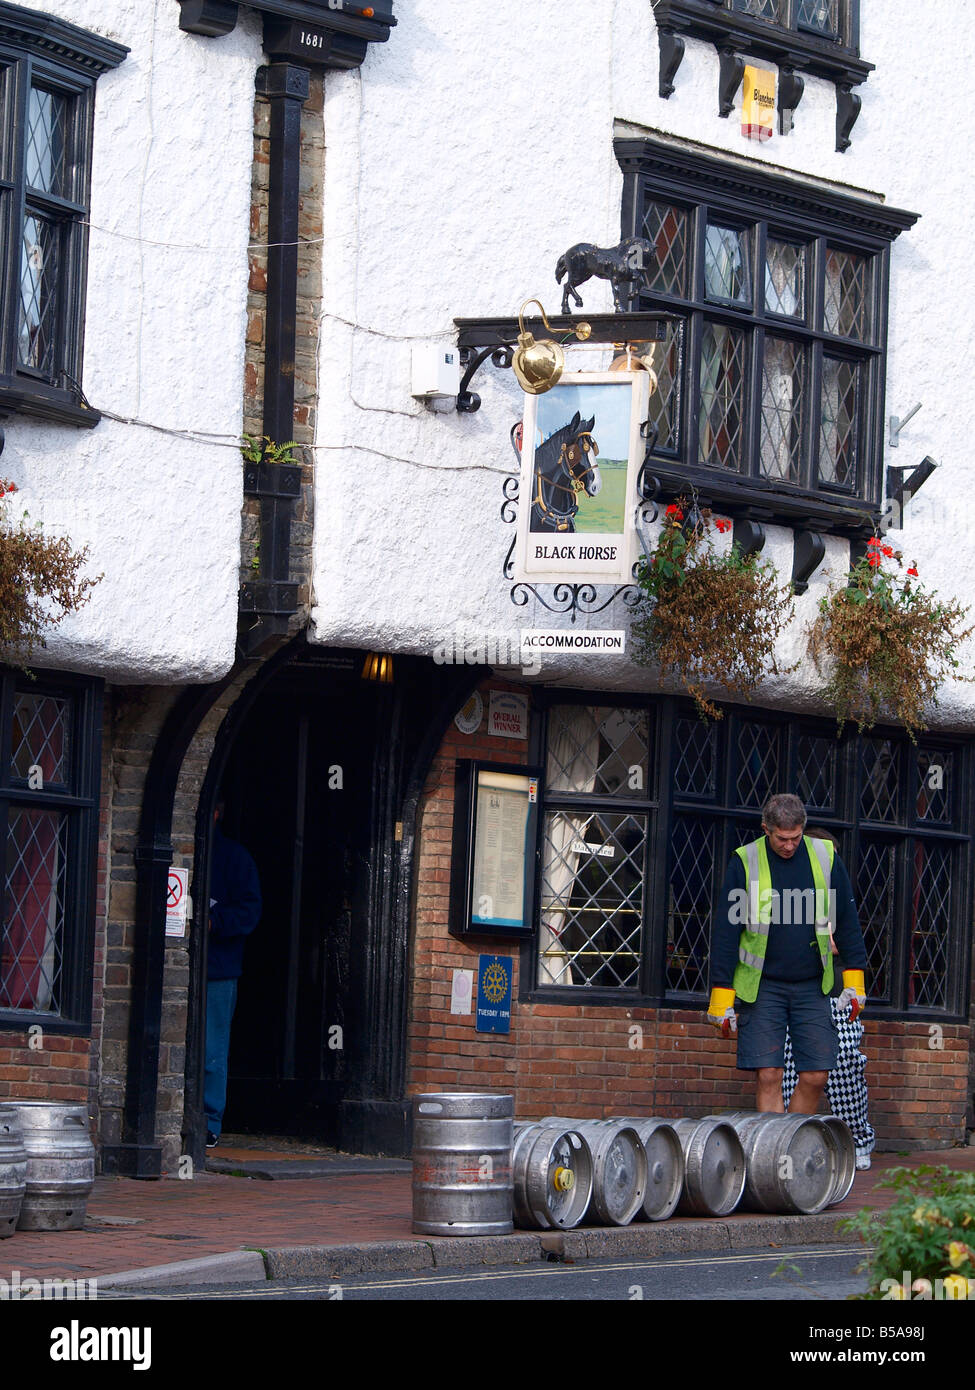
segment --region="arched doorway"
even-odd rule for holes
[[[373,844],[383,835],[376,799],[376,759],[393,696],[390,689],[362,679],[351,661],[325,670],[298,664],[285,665],[254,700],[231,747],[221,782],[226,833],[245,845],[257,864],[263,898],[262,920],[247,941],[231,1042],[225,1127],[232,1131],[293,1135],[338,1143],[339,1105],[356,1081],[366,1027],[361,987],[370,903],[369,863]]]
[[[405,1082],[410,887],[416,806],[432,757],[447,723],[484,673],[483,668],[438,666],[429,659],[397,655],[392,685],[363,680],[364,652],[314,648],[300,638],[253,679],[230,711],[217,736],[199,802],[194,897],[202,907],[212,812],[218,798],[225,802],[225,832],[246,847],[258,865],[263,901],[262,921],[247,942],[231,1038],[225,1130],[309,1138],[357,1152],[408,1153],[409,1129]],[[191,959],[193,1008],[188,1038],[184,1134],[187,1150],[202,1156],[202,1065],[205,1018],[204,952],[199,944]]]

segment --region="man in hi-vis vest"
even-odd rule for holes
[[[763,810],[764,837],[740,848],[732,856],[721,893],[713,930],[710,964],[712,989],[707,1018],[727,1036],[737,1028],[738,1068],[757,1072],[757,1110],[782,1112],[783,1049],[788,1027],[799,1078],[788,1109],[794,1113],[815,1114],[830,1070],[836,1065],[837,1040],[829,1003],[833,979],[832,934],[844,965],[841,1003],[855,1017],[865,1003],[864,976],[866,955],[849,877],[831,842],[803,836],[807,813],[798,796],[774,795]]]

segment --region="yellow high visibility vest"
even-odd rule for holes
[[[748,924],[742,932],[739,943],[739,961],[735,971],[733,986],[738,997],[748,1002],[755,1002],[763,969],[772,912],[771,872],[766,836],[735,850],[744,865],[748,906]],[[828,995],[833,987],[834,975],[830,936],[829,890],[834,847],[831,842],[803,836],[803,841],[810,859],[815,890],[815,933],[823,968],[822,991]]]

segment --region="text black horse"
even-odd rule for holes
[[[583,421],[578,410],[569,422],[547,438],[535,449],[530,530],[534,532],[575,532],[574,518],[578,510],[577,495],[583,491],[590,496],[597,496],[603,482],[595,459],[599,451],[591,432],[595,422],[595,416]]]

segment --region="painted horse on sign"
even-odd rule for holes
[[[575,532],[574,518],[578,510],[577,496],[583,492],[592,498],[598,494],[603,483],[596,460],[599,450],[592,433],[595,416],[584,421],[577,410],[568,423],[555,431],[536,447],[534,458],[531,519],[530,530],[534,532]]]

